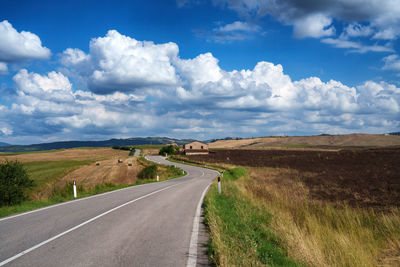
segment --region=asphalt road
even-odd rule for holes
[[[176,165],[186,171],[187,175],[183,177],[162,182],[136,186],[91,197],[68,202],[20,215],[0,219],[0,265],[13,266],[183,266],[205,264],[204,259],[200,261],[197,254],[199,244],[196,223],[200,219],[196,214],[200,209],[200,200],[206,189],[213,179],[217,176],[217,172],[202,168],[175,163],[171,163],[158,156],[153,156],[149,159],[165,164]],[[199,240],[204,242],[204,237],[199,236]]]

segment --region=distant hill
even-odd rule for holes
[[[0,142],[0,146],[9,146],[10,144],[2,142]]]
[[[0,152],[20,152],[39,151],[57,149],[63,149],[81,147],[110,147],[114,145],[124,146],[133,145],[146,145],[150,144],[157,145],[161,145],[171,143],[175,143],[179,145],[194,141],[193,139],[177,139],[165,137],[136,137],[138,138],[117,139],[113,139],[102,141],[70,141],[47,143],[27,145],[12,145],[0,146]]]

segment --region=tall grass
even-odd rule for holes
[[[307,189],[297,177],[301,174],[285,169],[259,168],[252,168],[250,172],[250,178],[244,185],[248,194],[257,202],[263,205],[272,215],[271,227],[278,236],[285,240],[286,248],[294,258],[311,266],[377,266],[381,265],[394,266],[400,266],[400,215],[398,210],[394,209],[388,213],[377,212],[371,209],[355,208],[328,202],[312,200]]]
[[[271,214],[261,207],[254,205],[249,197],[242,193],[239,187],[238,178],[248,175],[244,168],[236,168],[225,173],[223,179],[222,194],[218,194],[216,183],[212,186],[205,199],[205,217],[211,233],[211,239],[209,249],[209,253],[213,262],[219,266],[261,266],[265,265],[278,266],[298,266],[300,265],[289,258],[286,251],[279,240],[270,228],[271,218]]]

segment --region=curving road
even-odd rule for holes
[[[204,249],[199,244],[205,241],[198,226],[200,206],[203,196],[212,180],[218,175],[217,171],[181,164],[168,162],[163,157],[149,155],[149,159],[163,164],[174,165],[186,171],[187,175],[183,177],[162,182],[136,186],[76,200],[21,214],[0,219],[0,265],[13,266],[190,266],[207,265],[207,259],[200,256],[200,250]]]

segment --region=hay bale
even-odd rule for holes
[[[122,163],[122,160],[120,159],[118,159],[118,163]]]
[[[128,162],[128,166],[132,166],[132,162]]]
[[[100,162],[96,162],[96,166],[99,166],[100,164]]]

